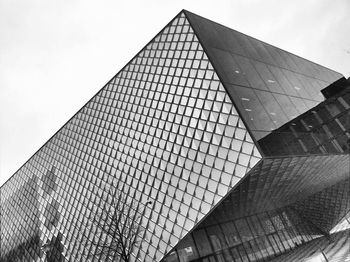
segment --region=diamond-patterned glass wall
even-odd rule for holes
[[[31,259],[35,260],[40,256],[39,231],[39,195],[38,190],[37,177],[31,175],[29,171],[24,169],[18,173],[22,175],[15,176],[1,188],[0,207],[0,224],[1,228],[0,233],[0,238],[1,242],[0,249],[1,258],[11,261],[9,257],[16,257],[27,260]]]
[[[119,222],[122,237],[135,233],[137,242],[130,250],[132,261],[187,261],[194,258],[203,261],[261,261],[304,244],[337,224],[333,230],[340,230],[345,223],[341,220],[349,208],[348,183],[349,163],[348,147],[342,147],[349,137],[347,115],[350,106],[348,95],[329,98],[318,107],[324,107],[331,116],[323,119],[321,110],[316,112],[323,122],[319,123],[326,132],[328,140],[336,141],[340,147],[332,151],[325,147],[327,141],[318,144],[318,152],[335,154],[308,155],[314,147],[305,144],[305,154],[301,156],[294,151],[289,156],[267,157],[262,158],[249,133],[257,140],[320,102],[320,90],[342,75],[183,10],[175,18],[41,148],[0,189],[0,261],[18,260],[35,261],[117,261],[118,242],[115,238],[115,221]],[[300,125],[317,128],[310,111],[296,119]],[[313,222],[324,207],[328,209],[325,218],[317,224]],[[301,132],[295,132],[297,142],[311,143]],[[345,89],[326,89],[329,96]]]
[[[349,154],[328,156],[299,156],[279,158],[266,158],[259,162],[225,198],[215,208],[195,229],[180,242],[166,258],[166,262],[189,261],[266,261],[289,250],[328,233],[345,215],[349,209]]]
[[[39,195],[39,213],[36,217],[41,248],[45,254],[38,254],[43,259],[53,257],[74,261],[91,259],[95,254],[94,240],[107,242],[108,236],[97,232],[91,219],[105,208],[105,197],[114,185],[124,194],[126,204],[137,201],[142,217],[142,243],[133,249],[133,257],[143,261],[160,260],[238,181],[258,162],[261,157],[241,119],[224,89],[185,16],[182,12],[128,64],[22,167],[1,189],[2,203],[11,197],[15,199],[18,189],[5,190],[9,185],[33,176]],[[9,223],[1,222],[1,234],[7,234],[12,227]],[[30,223],[21,223],[23,228],[32,228]]]
[[[307,198],[331,186],[344,181],[349,178],[350,163],[349,159],[349,155],[304,156],[300,156],[275,158],[267,158],[260,162],[230,194],[225,199],[213,212],[222,212],[220,217],[224,219],[228,216],[234,218],[238,218],[252,214],[274,209],[289,205]],[[348,197],[344,194],[344,201]],[[322,204],[320,210],[317,212],[322,212]],[[332,215],[337,216],[337,214]]]
[[[350,178],[340,182],[313,195],[301,201],[299,201],[293,204],[292,207],[315,225],[322,230],[327,233],[334,227],[339,223],[340,218],[343,218],[350,210],[350,196],[349,198],[350,190]]]

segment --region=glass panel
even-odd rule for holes
[[[267,113],[267,112],[263,106],[261,101],[260,101],[255,93],[252,89],[236,86],[231,86],[232,89],[235,93],[234,97],[236,104],[240,107],[241,111],[248,123],[252,130],[256,130],[258,134],[258,138],[263,135],[270,131],[275,129],[276,127]]]
[[[185,239],[181,241],[177,248],[177,252],[179,257],[180,262],[187,262],[192,260],[198,258],[198,254],[192,238],[189,234]]]
[[[284,95],[277,94],[273,94],[276,100],[279,104],[283,111],[286,116],[287,116],[288,120],[291,120],[298,116],[299,113],[295,106],[292,102],[288,96]]]
[[[218,226],[211,226],[213,227],[208,227],[206,230],[208,234],[210,240],[214,251],[218,251],[223,249],[227,247],[226,242],[224,235],[221,231],[220,227]]]
[[[279,127],[288,121],[288,119],[284,113],[281,107],[277,102],[271,93],[257,90],[255,90],[255,91],[257,95],[260,99],[262,104],[269,116],[272,120],[276,127]]]
[[[237,231],[233,223],[232,222],[228,222],[220,225],[228,246],[233,246],[237,244],[241,243],[241,241]]]
[[[269,90],[266,85],[264,81],[263,81],[258,73],[248,58],[232,54],[234,58],[238,63],[242,70],[242,74],[246,75],[247,79],[248,80],[251,87],[254,88],[263,90],[267,91]]]
[[[207,237],[206,233],[203,229],[201,230],[195,230],[193,233],[194,240],[195,240],[198,251],[201,257],[205,256],[211,253],[213,253],[212,252],[208,237]]]
[[[241,72],[242,70],[234,60],[230,53],[219,49],[213,48],[211,50],[215,55],[213,56],[221,66],[221,70],[223,70],[224,74],[223,76],[225,76],[224,82],[226,82],[234,84],[246,86],[249,85],[245,77]]]
[[[292,102],[295,106],[296,110],[297,109],[299,113],[299,115],[305,113],[308,109],[308,108],[303,100],[303,99],[296,97],[290,97],[290,98]]]
[[[268,68],[265,64],[257,61],[252,61],[253,64],[260,76],[265,83],[269,90],[269,91],[283,94],[284,92],[284,91],[281,87]]]
[[[240,219],[235,221],[236,227],[238,229],[240,237],[241,237],[242,242],[244,242],[248,241],[253,238],[252,234],[246,220],[244,219]]]
[[[304,86],[299,80],[296,73],[287,70],[283,70],[283,72],[288,80],[296,91],[299,97],[309,99],[314,99],[314,98],[310,96],[307,92],[305,87]]]
[[[57,249],[62,250],[62,245],[67,246],[66,260],[87,261],[99,247],[93,243],[112,242],[114,233],[104,229],[103,219],[90,220],[97,216],[114,214],[114,199],[128,212],[128,217],[123,216],[124,227],[131,235],[129,223],[137,224],[143,233],[140,245],[134,249],[132,260],[149,261],[158,260],[170,250],[211,210],[239,179],[232,174],[243,177],[246,173],[252,153],[258,158],[258,152],[243,123],[186,19],[184,14],[180,14],[132,60],[25,164],[1,190],[1,208],[6,210],[2,214],[1,224],[14,225],[7,230],[1,232],[13,247],[18,246],[22,236],[36,247],[28,251],[36,261],[40,243],[57,243]],[[209,238],[203,231],[197,231],[201,255],[211,252],[211,247],[217,250],[225,245],[226,237],[211,230]],[[199,258],[191,236],[186,239],[180,243],[177,252],[170,255],[167,261],[187,261]],[[227,60],[221,61],[228,64],[227,78],[231,81],[248,85],[238,63],[233,59]],[[30,219],[16,214],[18,210],[31,215]],[[112,188],[123,193],[117,197],[110,194]],[[231,229],[228,238],[232,244],[236,240]],[[4,252],[1,244],[1,255],[10,251],[10,247]],[[109,260],[96,256],[94,260]],[[51,163],[58,165],[52,169]],[[11,221],[11,217],[21,217]]]

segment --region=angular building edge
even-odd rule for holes
[[[212,104],[219,106],[219,112],[216,116],[219,117],[225,104],[228,108],[231,108],[225,116],[227,116],[226,122],[220,123],[217,118],[211,128],[213,135],[218,137],[209,139],[207,155],[203,154],[203,162],[196,162],[196,159],[189,158],[190,153],[187,152],[181,161],[176,158],[170,162],[170,154],[177,153],[180,158],[182,152],[170,146],[169,152],[165,152],[168,156],[163,164],[165,166],[161,168],[160,161],[163,161],[163,155],[159,157],[159,168],[164,174],[160,176],[167,180],[166,175],[168,170],[173,177],[170,177],[164,195],[164,202],[157,206],[149,208],[145,206],[142,215],[148,217],[142,217],[140,223],[145,228],[144,241],[135,255],[139,260],[161,259],[162,261],[187,261],[189,258],[191,261],[231,261],[232,259],[248,259],[262,261],[267,258],[279,256],[290,250],[293,250],[306,242],[322,237],[318,230],[324,226],[328,231],[330,226],[338,226],[334,224],[349,213],[350,203],[348,205],[349,197],[344,193],[336,200],[341,206],[335,215],[339,217],[326,218],[333,221],[327,224],[326,221],[316,227],[312,221],[302,216],[301,211],[306,213],[313,208],[322,208],[314,199],[319,198],[317,194],[320,194],[328,198],[327,203],[333,202],[333,195],[344,191],[344,185],[348,184],[346,171],[350,170],[349,162],[346,161],[346,156],[349,154],[349,148],[345,147],[340,152],[324,152],[320,154],[292,154],[289,155],[272,155],[269,153],[266,154],[260,145],[262,138],[253,133],[250,122],[248,122],[247,116],[242,112],[242,108],[236,104],[233,92],[230,92],[229,81],[236,81],[236,79],[228,79],[225,73],[207,48],[207,43],[195,29],[191,16],[198,16],[183,9],[40,148],[35,153],[27,162],[21,166],[8,181],[0,187],[0,202],[4,201],[2,190],[7,186],[6,183],[13,179],[17,173],[21,172],[22,168],[29,171],[28,168],[41,175],[29,176],[26,178],[29,183],[22,185],[13,192],[20,194],[13,199],[24,198],[21,195],[23,192],[25,196],[30,196],[29,204],[27,202],[22,204],[31,208],[37,201],[30,202],[30,199],[38,199],[38,203],[44,202],[42,207],[38,207],[38,215],[32,215],[41,222],[33,221],[33,223],[39,225],[41,223],[40,230],[45,227],[42,234],[52,239],[44,243],[39,239],[39,242],[35,240],[36,249],[38,246],[49,246],[52,249],[46,253],[46,257],[53,257],[53,254],[59,254],[59,259],[64,259],[64,255],[70,257],[71,248],[65,246],[67,239],[72,239],[73,236],[67,237],[67,234],[60,231],[64,228],[63,224],[68,226],[70,222],[65,219],[61,219],[64,211],[67,214],[73,209],[68,203],[73,201],[70,198],[63,198],[58,195],[65,191],[70,186],[64,185],[69,179],[61,176],[78,175],[77,181],[84,181],[83,175],[89,175],[91,168],[84,170],[68,161],[70,164],[66,166],[62,165],[58,171],[54,165],[49,164],[35,167],[31,164],[25,167],[42,150],[50,153],[51,148],[56,146],[54,142],[50,144],[61,132],[61,136],[69,135],[70,129],[64,129],[77,118],[78,125],[80,120],[79,116],[90,117],[83,109],[92,110],[89,106],[94,104],[94,100],[109,102],[107,95],[113,92],[113,99],[122,99],[125,95],[136,95],[137,91],[126,93],[124,86],[129,85],[129,79],[132,83],[140,79],[135,73],[134,79],[122,76],[141,66],[137,61],[143,58],[152,64],[155,57],[149,57],[144,53],[151,49],[153,43],[159,52],[164,52],[165,57],[170,57],[170,60],[174,58],[170,55],[172,52],[164,48],[161,36],[165,38],[171,35],[170,40],[175,34],[194,34],[194,39],[189,41],[193,44],[198,40],[199,44],[193,51],[185,52],[185,60],[190,59],[190,63],[198,62],[198,67],[195,76],[190,79],[194,81],[197,80],[200,82],[197,95],[200,89],[204,88],[204,81],[218,87],[208,86],[206,87],[208,91],[205,96],[204,103],[208,100],[210,105],[209,110],[214,110]],[[86,181],[82,183],[89,188],[80,188],[80,184],[76,184],[77,188],[71,188],[70,193],[77,197],[77,194],[73,193],[72,190],[78,192],[78,187],[80,191],[91,193],[89,190],[92,190],[92,193],[98,194],[88,200],[78,196],[78,198],[85,202],[94,199],[94,203],[86,203],[86,207],[93,206],[97,198],[102,198],[106,195],[103,191],[103,185],[113,184],[118,174],[133,185],[133,179],[138,177],[136,174],[130,178],[122,173],[129,172],[130,167],[124,167],[124,164],[118,165],[121,160],[112,161],[108,154],[113,154],[113,150],[123,150],[124,146],[129,146],[136,141],[138,143],[136,136],[124,135],[124,128],[128,125],[133,127],[141,122],[133,122],[134,119],[126,120],[122,117],[129,116],[129,113],[125,114],[124,107],[118,105],[118,112],[122,111],[121,119],[124,119],[123,126],[118,124],[117,135],[118,136],[119,127],[122,127],[122,137],[119,144],[111,146],[111,141],[107,143],[106,147],[110,146],[111,148],[107,149],[108,154],[105,154],[105,151],[97,153],[98,155],[107,155],[95,161],[87,156],[86,159],[91,159],[93,165],[95,163],[98,166],[96,170],[93,168],[91,172],[97,172],[96,177],[88,176],[97,183],[99,180],[98,176],[106,177],[106,182],[102,183],[104,178],[100,181],[100,189]],[[142,162],[139,180],[146,169],[149,173],[146,174],[145,185],[142,185],[141,193],[137,193],[137,182],[136,182],[136,191],[129,186],[128,194],[133,190],[135,193],[131,197],[137,197],[141,202],[145,197],[147,181],[152,179],[150,194],[151,195],[152,187],[156,187],[155,181],[158,173],[154,173],[154,177],[151,174],[153,166],[156,170],[158,167],[154,166],[156,154],[154,150],[153,159],[150,166],[146,160]],[[187,184],[195,190],[193,193],[195,197],[197,194],[196,190],[202,191],[202,202],[198,204],[198,213],[196,218],[188,212],[184,217],[180,213],[193,207],[191,202],[189,205],[184,205],[185,194],[187,192]],[[190,152],[200,116],[196,116],[198,119],[192,117],[196,114],[191,111],[197,110],[186,102],[183,110],[189,108],[190,116],[189,119],[196,123],[191,133],[193,135],[192,140],[186,138],[187,126],[183,134],[186,140],[185,142],[180,142],[183,147],[186,143]],[[170,202],[170,209],[178,210],[173,215],[179,216],[173,222],[169,210],[165,218],[164,229],[157,229],[160,233],[156,233],[156,226],[158,225],[151,220],[154,217],[160,223],[160,216]],[[79,149],[77,143],[75,143],[77,150],[67,151],[67,157],[74,156],[80,165],[85,165],[81,158],[86,152],[78,152]],[[68,137],[66,141],[74,141],[69,139],[78,139],[79,136],[74,134],[81,134],[84,140],[88,141],[89,137],[84,137],[87,132],[77,130],[74,124],[71,131],[74,131],[72,138]],[[200,176],[193,185],[190,185],[191,176],[187,182],[184,180],[182,181],[182,172],[195,176],[197,171]],[[230,131],[226,131],[234,137],[229,144],[226,149],[222,141],[227,127],[230,126]],[[208,62],[202,71],[212,74],[208,81],[205,76],[199,77],[200,63],[208,60]],[[264,141],[296,119],[293,119],[280,126],[276,131],[271,131],[263,138]],[[103,141],[107,141],[107,134],[114,132],[114,127],[103,126]],[[343,105],[345,100],[345,109],[340,114],[349,114],[350,103],[346,99],[350,97],[350,91],[348,97],[340,103]],[[235,180],[224,182],[227,170],[231,170],[232,178],[239,172]],[[93,116],[102,112],[99,120],[104,121],[107,117],[102,115],[107,113],[100,108],[94,111]],[[149,144],[146,149],[146,141],[144,141],[145,147],[142,146],[141,152],[144,150],[149,157],[151,152]],[[235,114],[237,123],[233,124],[228,121],[230,114]],[[195,147],[197,148],[197,152],[193,152],[195,158],[200,149],[199,148],[200,143],[204,142],[204,135]],[[286,204],[286,196],[281,195],[281,190],[286,190],[290,197],[288,204]],[[192,226],[185,225],[190,216],[196,222]],[[127,157],[131,156],[137,164],[135,167],[139,167],[138,156],[126,154]],[[343,127],[344,135],[350,136],[350,127]],[[196,58],[190,58],[189,52],[193,52],[201,57],[197,61]],[[141,71],[142,79],[146,77],[147,80],[151,72]],[[224,185],[225,195],[219,194],[219,184]],[[182,223],[183,228],[175,228],[170,222]],[[168,246],[165,248],[163,243],[162,250],[153,250],[157,247],[161,248],[159,242],[167,243]],[[297,172],[299,180],[290,180],[291,175]],[[311,178],[316,179],[320,183],[315,189]],[[195,84],[187,86],[186,83],[180,89],[192,88],[195,89]],[[155,92],[159,92],[161,95],[165,86],[155,88]],[[324,168],[317,174],[315,167],[320,164]],[[332,114],[335,122],[338,123],[339,113]],[[31,212],[27,210],[18,211],[24,215],[22,219]],[[150,101],[155,102],[157,107],[160,100],[157,100],[151,95]],[[170,227],[169,240],[163,239],[169,232],[164,231]],[[307,178],[300,170],[303,169],[311,177]],[[209,147],[214,148],[214,157],[209,152]],[[55,159],[50,155],[50,162],[57,162],[59,158]],[[181,168],[176,178],[174,168]],[[0,242],[3,241],[3,230],[0,230]],[[193,102],[200,98],[189,95]],[[160,194],[160,188],[164,180],[161,181],[156,195]],[[249,163],[252,156],[256,157],[253,164]],[[44,161],[39,155],[38,158],[32,161]],[[220,174],[216,181],[211,177]],[[186,21],[189,23],[189,29],[182,31],[187,26]],[[302,114],[302,116],[296,118],[300,119],[312,109]],[[299,189],[301,180],[305,186]],[[243,169],[236,169],[236,166],[247,167]],[[60,152],[66,153],[59,147],[56,147],[56,150],[61,150]],[[135,90],[144,90],[135,85]],[[181,127],[175,128],[176,132],[180,132]],[[84,145],[81,148],[85,148],[85,150],[92,150]],[[87,223],[87,218],[81,218],[84,223]],[[155,82],[157,84],[165,85],[165,82]],[[89,123],[89,129],[91,125],[97,125],[95,122]],[[338,168],[336,171],[329,172],[334,167]],[[101,150],[104,145],[96,144]],[[181,54],[183,50],[173,49]],[[170,77],[171,84],[174,79],[168,75],[164,77]],[[209,190],[216,182],[216,188]],[[319,105],[327,104],[328,99]],[[208,113],[207,126],[211,112]],[[169,28],[173,27],[173,32],[169,32]],[[115,167],[114,173],[108,173]],[[234,152],[230,157],[227,152]],[[332,173],[330,178],[326,178],[329,173]],[[40,253],[40,257],[43,256],[41,251],[34,251]],[[175,134],[173,140],[181,133]],[[190,76],[185,74],[185,78],[189,79]],[[154,136],[150,145],[155,142]],[[219,154],[224,155],[226,157],[220,158]],[[67,167],[75,169],[67,171]],[[65,169],[70,175],[63,173]],[[14,202],[17,209],[18,201]],[[220,154],[219,151],[216,152],[215,150],[222,149]],[[178,42],[171,42],[176,46]],[[146,140],[149,131],[146,131]],[[258,152],[255,152],[255,147],[258,148]],[[4,222],[1,221],[1,226],[4,226]],[[180,68],[176,65],[174,70]],[[145,111],[153,110],[151,107]],[[74,154],[79,153],[79,158]],[[81,247],[77,246],[80,253]],[[156,150],[159,142],[156,142]],[[125,158],[124,160],[127,164],[128,160]],[[203,181],[206,180],[206,184],[203,185]],[[126,188],[123,186],[117,190]],[[232,237],[226,234],[232,233]],[[218,97],[225,93],[222,98]],[[144,95],[143,91],[138,93]],[[230,162],[231,158],[236,160]],[[181,230],[182,232],[175,232],[177,230]],[[153,81],[153,74],[150,81]],[[154,203],[159,199],[155,198]],[[189,120],[185,121],[189,125]],[[84,209],[79,207],[79,211]],[[172,120],[178,111],[176,111]],[[279,181],[275,182],[277,177]],[[232,105],[229,107],[231,100]],[[133,97],[130,101],[134,101]],[[151,115],[152,119],[155,115]],[[243,148],[243,144],[247,147]],[[175,190],[172,194],[171,190]],[[92,187],[96,192],[93,192]],[[170,106],[168,107],[170,113]]]
[[[166,25],[153,37],[151,39],[143,48],[126,63],[121,69],[106,82],[90,99],[84,104],[82,106],[79,110],[75,113],[64,123],[62,127],[57,130],[48,140],[33,153],[33,156],[43,148],[53,137],[81,111],[87,104],[91,102],[93,98],[99,94],[119,73],[123,71],[124,68],[128,66],[129,63],[139,55],[145,47],[151,43],[159,34],[175,20],[178,15],[184,11],[184,9],[183,9]],[[16,174],[31,158],[30,158],[20,166],[0,187],[0,188]]]

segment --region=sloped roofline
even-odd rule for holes
[[[220,26],[225,27],[225,28],[243,35],[253,39],[262,43],[268,45],[272,46],[282,51],[292,55],[300,58],[304,60],[314,64],[320,67],[327,69],[343,76],[343,74],[337,71],[326,66],[322,65],[310,60],[300,56],[300,55],[292,53],[291,52],[276,46],[272,44],[270,44],[266,42],[251,36],[236,30],[217,22],[194,13],[183,8],[182,13],[183,11],[186,15],[186,17],[192,16],[196,16],[206,20],[212,23]]]
[[[154,37],[143,46],[141,50],[136,53],[125,65],[104,84],[90,99],[81,106],[79,110],[75,113],[57,130],[50,138],[46,140],[43,145],[38,148],[29,158],[0,186],[0,198],[1,196],[1,190],[14,176],[23,167],[48,143],[52,139],[76,116],[84,108],[101,92],[102,92],[105,87],[121,72],[141,53],[144,49],[162,33],[164,29],[171,25],[174,20],[183,13],[184,10],[181,10],[180,12],[176,14],[176,16],[169,21]]]
[[[221,74],[217,73],[221,71],[216,68],[216,66],[214,62],[213,64],[212,58],[210,52],[208,52],[207,48],[204,42],[201,38],[201,37],[196,31],[195,26],[194,28],[192,24],[193,22],[191,16],[192,15],[197,15],[183,9],[182,11],[185,15],[192,29],[197,37],[200,44],[208,58],[208,59],[219,79],[232,103],[234,107],[238,113],[241,120],[244,124],[246,129],[250,136],[254,144],[257,148],[262,158],[264,157],[263,151],[258,142],[258,141],[253,134],[251,129],[243,116],[243,115],[239,108],[236,104],[231,94],[226,86],[226,82],[222,80]],[[210,20],[212,23],[216,23]],[[205,19],[207,18],[202,18]]]

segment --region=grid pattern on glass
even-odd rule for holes
[[[128,173],[130,183],[122,185],[124,191],[135,190],[135,197],[150,196],[155,200],[155,208],[161,211],[157,215],[153,210],[149,212],[154,220],[148,221],[149,236],[158,246],[144,244],[139,253],[141,261],[145,258],[143,250],[151,257],[157,256],[156,251],[162,251],[165,246],[173,246],[179,238],[187,233],[200,218],[204,216],[215,203],[245,174],[247,170],[257,162],[258,158],[250,155],[258,154],[243,125],[184,17],[181,17],[149,46],[116,77],[111,88],[117,87],[118,91],[115,98],[120,104],[118,115],[115,141],[113,145],[116,154],[113,164],[119,174]],[[168,244],[162,241],[170,238]],[[173,41],[170,45],[167,41]],[[127,87],[133,85],[133,89]]]
[[[350,210],[350,178],[348,178],[309,197],[292,205],[295,210],[312,221],[314,225],[323,230],[324,232],[329,233],[333,227],[335,227],[340,221]]]
[[[273,130],[281,126],[324,100],[320,90],[343,76],[338,73],[255,39],[186,11],[189,20],[192,24],[209,57],[239,110],[257,140],[269,134]]]
[[[104,206],[104,198],[111,185],[115,185],[126,194],[126,201],[138,201],[141,205],[147,201],[152,201],[152,206],[145,206],[141,226],[145,229],[141,247],[133,249],[133,256],[142,261],[158,260],[182,238],[261,158],[259,153],[184,15],[180,15],[154,39],[114,78],[19,170],[11,180],[22,180],[25,172],[39,177],[40,211],[40,241],[57,247],[45,255],[59,252],[68,260],[87,260],[94,252],[94,247],[89,244],[93,238],[105,242],[105,236],[97,234],[89,219]]]
[[[1,228],[0,233],[0,260],[4,258],[4,260],[16,257],[28,260],[32,259],[35,260],[40,256],[39,231],[39,200],[37,178],[31,175],[27,176],[26,173],[30,173],[24,168],[19,175],[14,177],[1,188],[0,207],[0,224]],[[27,249],[27,253],[23,252]]]
[[[350,229],[335,233],[329,236],[323,236],[325,237],[315,239],[304,245],[299,247],[292,251],[277,257],[277,258],[270,260],[270,262],[284,262],[307,261],[320,261],[324,262],[331,261],[337,262],[344,261],[344,262],[349,260],[350,248]],[[332,241],[329,240],[332,239]]]
[[[186,236],[166,258],[166,262],[173,261],[203,260],[216,261],[257,261],[266,259],[285,252],[313,239],[328,233],[342,219],[349,209],[349,186],[348,171],[349,167],[349,155],[339,155],[337,156],[316,156],[273,159],[266,159],[261,162],[244,179],[195,229],[190,235]],[[302,239],[301,243],[294,238],[297,236]],[[297,225],[297,229],[293,228]]]
[[[290,205],[303,200],[312,195],[348,178],[349,164],[349,155],[339,155],[337,156],[315,156],[266,159],[259,163],[241,183],[225,197],[225,198],[212,212],[205,220],[210,220],[212,216],[217,220],[224,222],[226,218],[237,219],[246,216]],[[329,217],[330,220],[337,220],[341,219],[341,212],[331,214],[333,218]],[[338,195],[339,198],[345,197],[340,201],[348,201],[347,195]],[[322,210],[322,204],[318,209]]]
[[[38,172],[39,165],[34,161],[38,156],[34,156],[8,181],[1,187],[0,192],[1,196],[0,200],[1,206],[1,211],[0,215],[1,223],[1,233],[0,258],[11,261],[17,259],[28,261],[36,261],[40,258],[44,258],[43,246],[47,245],[48,242],[57,236],[57,225],[60,218],[59,202],[52,197],[53,193],[57,188],[55,170],[54,168],[40,170],[43,172]],[[46,249],[50,253],[53,247]]]
[[[265,261],[290,250],[304,243],[321,236],[320,232],[314,226],[303,219],[295,212],[290,208],[286,208],[256,214],[239,219],[233,220],[228,219],[225,223],[218,223],[214,217],[208,224],[207,220],[202,223],[192,232],[179,242],[175,249],[163,260],[167,262],[198,261],[210,261],[214,262],[229,261]]]
[[[350,169],[349,156],[345,155],[296,157],[284,158],[267,159],[255,170],[251,174],[229,197],[229,202],[235,206],[242,200],[240,210],[246,214],[260,212],[260,210],[267,210],[287,205],[306,198],[311,195],[343,180],[348,178],[349,170]],[[243,191],[247,192],[243,196]],[[241,194],[244,198],[240,197]]]
[[[343,153],[350,153],[350,89],[349,89],[327,100],[299,117],[298,117],[259,141],[260,146],[266,155],[289,155]]]

